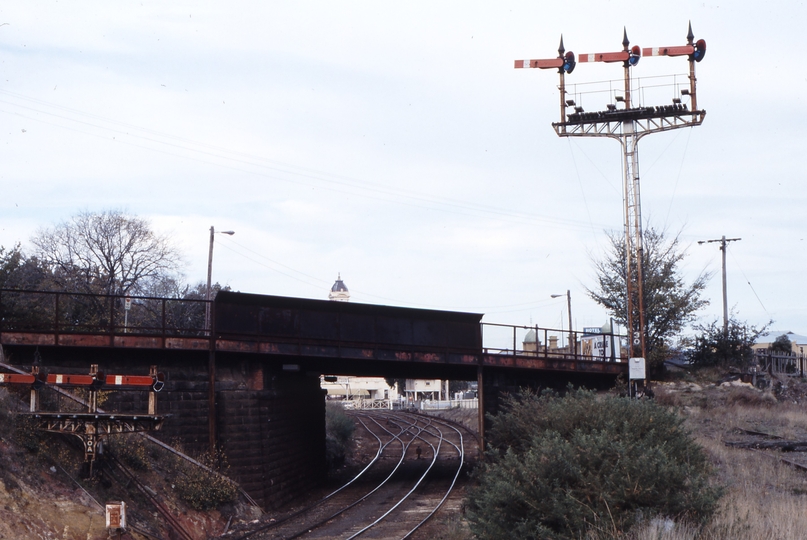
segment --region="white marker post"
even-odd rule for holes
[[[639,357],[634,357],[629,359],[629,397],[635,397],[630,395],[630,392],[634,385],[633,381],[638,380],[644,380],[646,377],[646,365],[645,358]]]
[[[127,295],[125,298],[124,304],[125,314],[124,329],[124,333],[128,333],[128,315],[131,308],[131,304],[132,302],[131,297]]]

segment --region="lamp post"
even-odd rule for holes
[[[206,299],[205,322],[205,331],[210,334],[211,328],[211,308],[210,304],[211,298],[212,259],[213,255],[214,237],[216,231],[212,225],[210,228],[209,252],[207,276]],[[235,235],[234,231],[219,231],[219,234]]]
[[[212,225],[210,228],[210,238],[207,280],[205,312],[205,331],[207,335],[211,337],[209,347],[208,380],[208,402],[209,444],[211,453],[215,451],[217,447],[216,404],[215,399],[215,384],[216,380],[215,359],[215,338],[212,334],[211,323],[211,292],[212,260],[215,230]],[[221,234],[233,235],[235,231],[220,231]]]
[[[552,294],[550,298],[558,298],[566,295],[567,301],[567,308],[569,320],[569,351],[576,355],[576,341],[573,330],[572,322],[571,303],[570,290],[567,290],[565,295],[561,294]]]

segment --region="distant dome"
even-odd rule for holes
[[[532,329],[527,332],[523,341],[523,343],[536,343],[536,333],[534,329]]]
[[[338,278],[333,285],[330,292],[328,296],[329,300],[336,301],[342,301],[346,302],[349,301],[350,294],[347,287],[341,279],[341,274],[338,274]]]
[[[337,280],[334,284],[331,289],[331,292],[348,292],[347,288],[342,280]]]

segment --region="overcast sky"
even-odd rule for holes
[[[340,271],[354,301],[485,313],[488,322],[567,327],[566,299],[549,297],[570,290],[575,327],[601,326],[608,315],[584,294],[595,283],[591,258],[603,255],[607,232],[623,230],[621,148],[614,139],[558,138],[550,124],[558,120],[558,76],[553,70],[515,70],[513,60],[556,57],[561,32],[567,49],[579,54],[620,51],[624,26],[632,44],[648,47],[686,45],[687,23],[709,45],[705,60],[697,65],[699,107],[708,111],[703,125],[645,137],[638,146],[644,224],[679,235],[688,254],[683,270],[690,281],[702,270],[716,272],[705,294],[712,304],[700,313],[705,323],[722,316],[720,252],[716,244],[697,245],[698,239],[743,238],[728,248],[728,304],[741,320],[807,335],[803,295],[807,249],[804,239],[807,62],[804,52],[804,2],[641,2],[629,1],[503,2],[125,2],[8,1],[0,5],[0,245],[10,247],[19,241],[28,250],[31,234],[84,210],[121,209],[149,220],[158,232],[171,235],[187,261],[185,279],[195,283],[206,279],[209,227],[237,232],[234,236],[216,235],[213,279],[245,292],[324,299]],[[683,75],[689,67],[685,59],[649,57],[641,60],[633,76]],[[568,84],[621,79],[621,65],[578,64]],[[676,92],[668,87],[644,98],[647,105],[668,104]],[[587,111],[604,109],[607,98],[585,96]]]

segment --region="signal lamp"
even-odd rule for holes
[[[706,44],[705,40],[701,39],[695,43],[695,50],[691,57],[697,62],[700,62],[704,57],[706,53]]]
[[[641,58],[641,49],[637,44],[631,48],[628,60],[629,66],[636,66]]]
[[[564,59],[563,70],[568,74],[572,73],[576,65],[575,54],[571,51],[569,51],[565,54]]]

